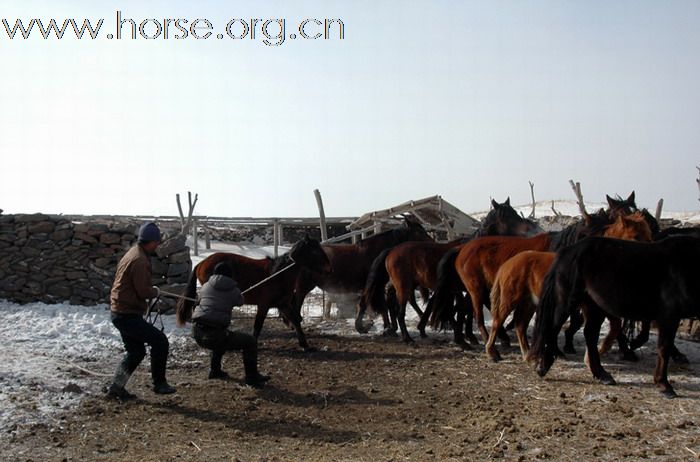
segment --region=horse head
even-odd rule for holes
[[[613,237],[621,239],[632,240],[643,242],[652,242],[652,233],[650,227],[640,211],[630,215],[621,215],[616,218],[615,222],[607,227],[604,236]]]
[[[289,256],[292,261],[313,271],[321,273],[329,273],[332,271],[331,264],[326,254],[318,240],[312,238],[307,234],[293,246],[289,252]]]
[[[432,238],[425,229],[422,224],[417,218],[412,215],[404,215],[404,225],[407,232],[407,241],[432,241]]]
[[[491,202],[492,208],[482,222],[479,235],[504,235],[529,236],[541,233],[543,230],[534,222],[525,218],[516,212],[510,204],[510,198],[508,197],[505,202],[500,204],[493,200]]]
[[[613,198],[608,195],[605,196],[609,206],[607,213],[612,220],[616,219],[618,215],[629,215],[638,211],[635,201],[635,193],[633,190],[627,199],[622,199],[619,195]]]

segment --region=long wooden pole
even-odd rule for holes
[[[319,211],[320,220],[320,224],[321,240],[326,242],[327,238],[327,230],[326,219],[323,204],[322,198],[319,190],[314,188],[314,193]]]

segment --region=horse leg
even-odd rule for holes
[[[670,356],[674,361],[675,362],[679,364],[689,364],[689,360],[686,355],[680,352],[675,345],[676,344],[671,344],[670,351]]]
[[[419,323],[417,327],[421,338],[426,338],[427,336],[425,330],[427,324],[432,311],[432,306],[433,304],[429,302],[426,306],[423,314],[420,318]]]
[[[307,341],[305,334],[301,326],[302,317],[293,311],[293,307],[292,308],[291,304],[279,308],[280,312],[284,312],[290,320],[296,333],[298,340],[300,346],[304,351],[309,352],[317,351],[317,349],[310,346]]]
[[[527,362],[527,357],[529,350],[529,344],[527,336],[527,329],[531,319],[536,311],[536,305],[531,301],[525,301],[521,310],[516,310],[514,314],[512,322],[515,327],[515,331],[521,351],[522,356],[524,361]]]
[[[504,348],[510,348],[511,346],[511,340],[504,327],[501,324],[496,331],[496,333],[499,339],[500,339],[501,345]],[[493,330],[493,325],[492,328]]]
[[[412,291],[410,298],[408,300],[412,307],[419,317],[422,317],[423,313],[423,312],[418,306],[415,295],[415,291]]]
[[[459,345],[464,349],[472,349],[465,341],[464,331],[471,327],[471,307],[469,304],[469,299],[465,298],[461,293],[456,293],[453,299],[453,303],[455,303],[456,319],[453,328],[454,342]],[[469,320],[465,324],[465,316]]]
[[[368,328],[364,326],[363,321],[364,315],[366,311],[367,307],[364,297],[361,297],[359,301],[357,306],[357,310],[355,322],[355,328],[358,333],[365,334],[369,332]]]
[[[324,320],[329,320],[331,317],[332,301],[329,296],[325,301],[323,308],[323,315],[322,315]]]
[[[585,310],[586,320],[584,328],[584,335],[586,343],[587,361],[590,371],[597,380],[606,385],[614,385],[615,382],[612,376],[602,367],[598,350],[598,344],[600,329],[605,318],[603,312],[596,306],[591,303]]]
[[[253,334],[256,339],[259,338],[265,319],[269,310],[269,306],[265,305],[258,305],[255,319],[254,324],[254,329]]]
[[[622,360],[635,362],[639,359],[632,349],[630,349],[630,342],[628,338],[624,332],[624,324],[621,324],[620,332],[618,334],[616,339],[617,339],[618,346]],[[633,320],[628,322],[634,322]]]
[[[468,339],[470,344],[475,345],[479,345],[479,341],[472,331],[474,318],[473,315],[473,310],[469,304],[471,300],[470,297],[463,297],[466,308],[466,318],[464,318],[464,336]]]
[[[485,326],[483,308],[483,302],[480,294],[478,290],[475,290],[470,293],[472,304],[472,311],[483,341],[486,342],[489,336],[489,334]]]
[[[401,330],[402,338],[404,342],[410,344],[414,342],[408,333],[405,321],[406,303],[407,303],[404,297],[402,295],[404,294],[397,294],[398,310],[398,323]]]
[[[494,313],[492,310],[492,322],[491,331],[489,335],[486,343],[485,350],[488,356],[495,362],[501,361],[501,355],[495,347],[495,342],[498,330],[502,326],[503,322],[501,311],[500,310]]]
[[[573,341],[575,333],[580,329],[583,324],[583,318],[579,310],[577,309],[572,312],[570,316],[569,327],[565,331],[565,340],[564,353],[575,354],[576,352]]]
[[[668,366],[671,350],[673,346],[676,333],[679,323],[678,319],[661,320],[657,320],[658,332],[657,355],[657,361],[654,373],[654,381],[658,388],[660,388],[662,394],[669,398],[674,398],[676,394],[668,380],[667,374]]]
[[[641,322],[642,325],[639,334],[635,338],[631,340],[630,345],[630,349],[635,350],[639,348],[647,342],[649,338],[649,334],[650,330],[651,322],[647,320]]]

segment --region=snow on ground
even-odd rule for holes
[[[53,419],[63,411],[71,408],[87,394],[100,393],[103,387],[111,378],[83,373],[79,367],[89,370],[113,370],[121,356],[123,349],[118,332],[111,324],[108,307],[103,305],[89,307],[64,304],[47,305],[42,303],[20,305],[0,300],[0,337],[3,341],[0,353],[0,432],[5,432],[15,425],[29,424]],[[164,319],[166,333],[175,351],[186,339],[187,330],[175,328],[173,316]]]

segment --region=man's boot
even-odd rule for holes
[[[129,379],[131,374],[123,363],[120,363],[116,371],[112,384],[108,387],[107,394],[108,398],[116,399],[121,401],[125,401],[135,399],[136,395],[130,393],[124,388]]]
[[[210,368],[208,379],[216,379],[227,380],[230,378],[229,374],[223,371],[221,365],[223,354],[222,352],[212,351],[211,355]]]
[[[261,388],[270,378],[269,376],[260,374],[257,367],[257,349],[252,349],[250,350],[244,350],[243,354],[243,358],[245,374],[245,384],[257,388]]]

